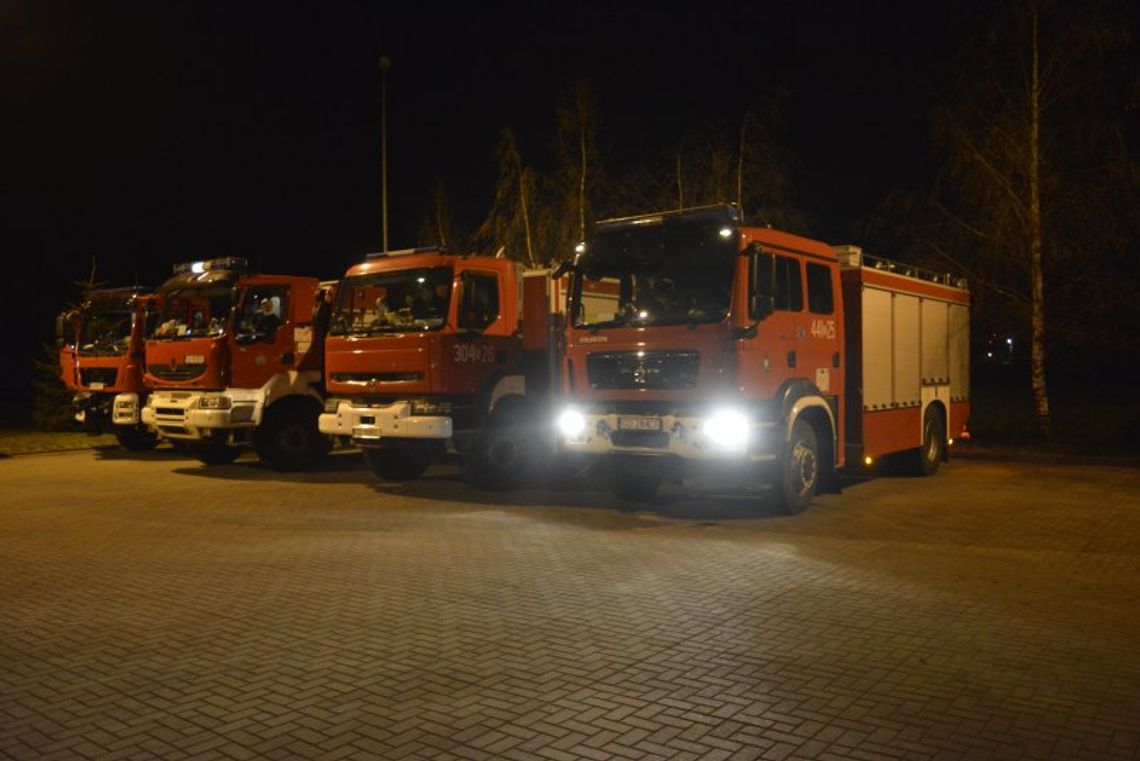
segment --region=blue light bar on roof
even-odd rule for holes
[[[223,257],[214,259],[180,263],[174,265],[173,270],[174,275],[190,273],[199,274],[207,271],[222,270],[244,271],[248,269],[248,261],[242,257]]]

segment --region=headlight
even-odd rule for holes
[[[415,416],[424,415],[424,416],[443,415],[449,415],[452,411],[452,405],[449,401],[435,400],[416,400],[411,403],[411,414]]]
[[[323,411],[330,414],[335,413],[338,411],[340,400],[336,398],[325,399]]]
[[[216,409],[221,410],[231,408],[231,399],[226,396],[208,396],[199,398],[198,407],[201,409]]]
[[[746,415],[736,410],[719,410],[706,419],[703,425],[703,432],[712,444],[728,449],[741,449],[747,444],[750,431],[750,421]]]
[[[562,434],[569,438],[577,438],[585,431],[587,423],[585,416],[579,411],[572,409],[565,409],[560,414],[557,421],[558,427]]]

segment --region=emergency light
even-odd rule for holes
[[[248,269],[248,261],[242,257],[223,257],[209,260],[202,260],[175,264],[172,272],[176,275],[190,273],[199,274],[207,271],[222,270],[244,271]]]

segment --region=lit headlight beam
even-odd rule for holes
[[[565,409],[560,414],[557,420],[558,429],[565,436],[569,438],[575,438],[581,435],[585,431],[587,423],[585,416],[577,410],[571,409]]]
[[[750,421],[747,415],[737,410],[727,409],[716,411],[703,422],[703,433],[710,442],[718,446],[730,449],[740,449],[747,445],[750,433]]]

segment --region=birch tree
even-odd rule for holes
[[[1099,5],[1068,6],[1044,0],[1019,0],[1003,8],[980,35],[965,47],[956,74],[958,83],[952,97],[937,110],[936,131],[945,162],[937,184],[935,203],[953,234],[944,238],[958,247],[943,246],[940,254],[958,269],[969,272],[1005,301],[1026,327],[1030,346],[1030,383],[1038,431],[1048,437],[1052,418],[1047,381],[1047,347],[1053,316],[1049,308],[1064,301],[1063,294],[1052,286],[1076,277],[1110,253],[1104,250],[1106,230],[1118,224],[1104,209],[1091,208],[1085,199],[1100,196],[1103,183],[1110,183],[1113,161],[1128,161],[1122,141],[1104,128],[1114,117],[1102,98],[1106,55],[1123,41],[1122,28],[1099,13]]]
[[[533,231],[534,206],[539,177],[534,170],[524,165],[514,133],[508,127],[502,131],[496,152],[499,166],[499,175],[491,211],[488,217],[480,227],[475,236],[479,244],[493,253],[503,252],[509,258],[521,259],[532,267],[537,265],[536,249]]]

